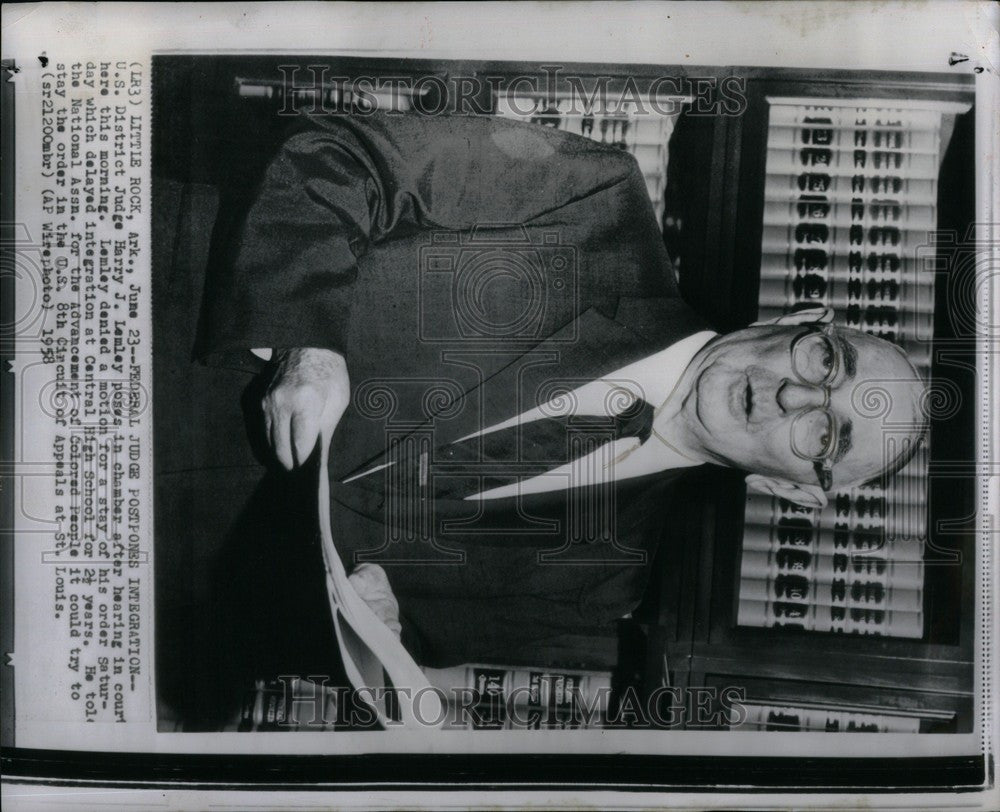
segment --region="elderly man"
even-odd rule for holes
[[[620,618],[636,606],[645,587],[649,560],[671,518],[661,510],[671,486],[685,470],[708,462],[746,470],[748,486],[808,506],[823,506],[826,491],[869,481],[906,464],[923,428],[920,382],[903,353],[883,340],[832,325],[829,309],[801,311],[726,335],[715,334],[679,298],[641,174],[631,156],[575,136],[497,119],[372,116],[306,118],[276,154],[249,210],[226,240],[225,259],[210,269],[197,354],[208,360],[268,358],[261,430],[283,469],[302,467],[320,442],[330,443],[331,514],[338,549],[360,590],[423,665],[511,660],[524,643],[550,640]]]

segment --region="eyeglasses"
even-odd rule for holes
[[[791,451],[799,458],[813,463],[820,484],[825,491],[832,487],[832,457],[838,445],[838,425],[835,417],[829,409],[831,381],[835,380],[843,364],[843,355],[832,338],[832,325],[812,326],[793,340],[790,347],[792,371],[799,383],[823,389],[824,405],[807,408],[795,416],[791,425],[790,435]]]

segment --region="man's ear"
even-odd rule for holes
[[[818,484],[800,484],[776,477],[771,477],[758,474],[749,474],[745,480],[748,488],[760,492],[786,499],[791,502],[807,508],[822,508],[826,506],[827,500],[826,494]]]
[[[830,323],[834,317],[834,310],[828,307],[818,306],[788,313],[773,319],[755,322],[752,326],[775,325],[795,325],[809,323]]]

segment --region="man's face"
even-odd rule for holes
[[[693,361],[691,385],[681,409],[686,425],[701,446],[723,464],[808,485],[820,483],[814,463],[799,455],[822,451],[831,464],[832,486],[857,483],[878,475],[900,451],[899,445],[885,445],[888,437],[898,442],[901,435],[887,433],[887,425],[909,427],[911,433],[920,422],[919,399],[922,387],[903,355],[889,343],[852,329],[827,327],[823,332],[835,354],[828,359],[823,340],[814,340],[819,330],[805,325],[769,325],[751,327],[714,339]],[[832,363],[836,370],[826,387],[808,384],[799,377],[803,371],[815,378]],[[794,369],[792,347],[798,338],[796,358]],[[833,421],[824,423],[824,411]],[[803,344],[801,336],[812,334]]]

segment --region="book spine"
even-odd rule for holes
[[[761,600],[740,598],[738,610],[738,624],[762,627],[787,628],[811,631],[880,636],[885,635],[914,638],[923,636],[923,612],[888,610],[874,607],[808,603],[797,600]]]
[[[425,669],[431,684],[443,691],[448,699],[450,726],[474,729],[571,729],[598,728],[606,723],[611,681],[610,672],[555,671],[484,665],[469,665],[442,669]]]
[[[903,714],[881,714],[866,712],[858,712],[829,708],[808,708],[771,704],[743,703],[747,718],[742,725],[730,727],[734,730],[758,731],[762,730],[791,732],[796,731],[829,732],[918,733],[920,726],[920,717]]]

